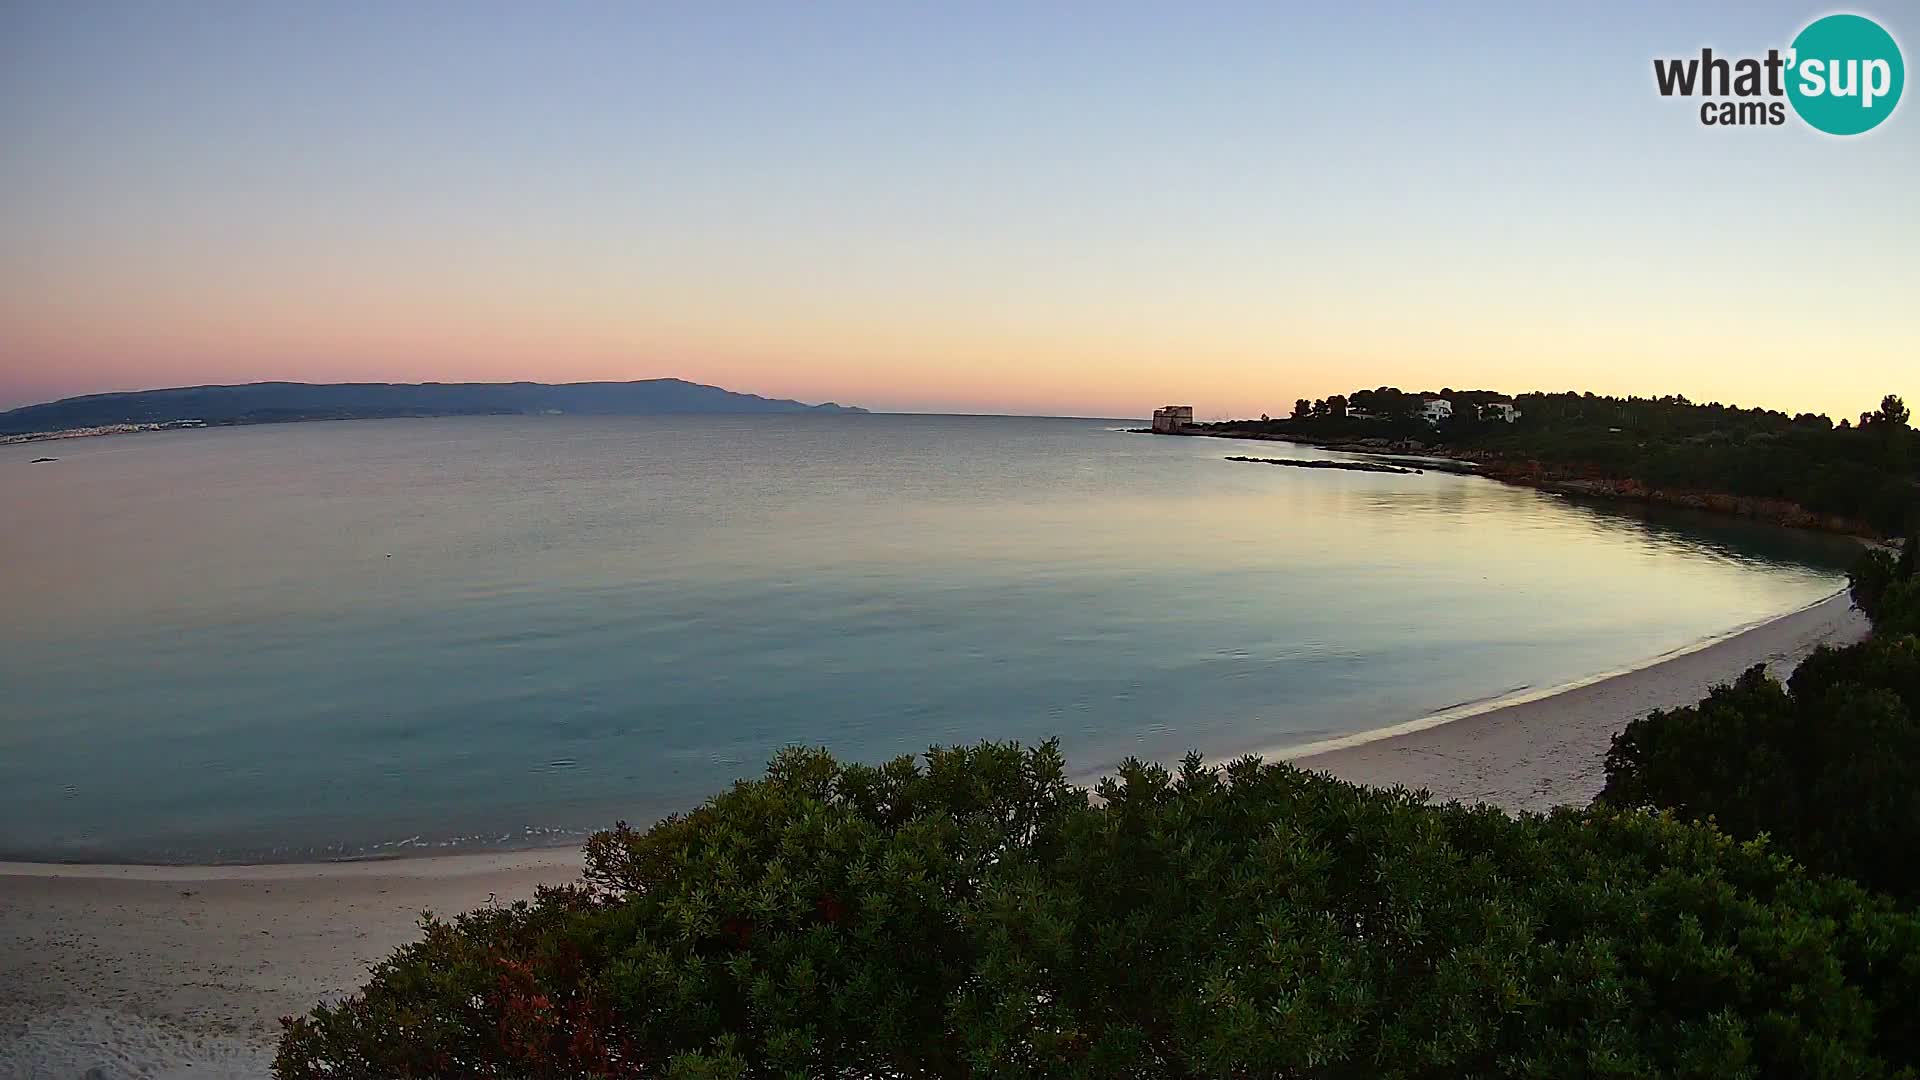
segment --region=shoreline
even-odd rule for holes
[[[577,880],[581,853],[575,846],[299,863],[185,865],[0,862],[0,1076],[106,1076],[254,1078],[267,1075],[278,1030],[277,1019],[350,994],[364,982],[369,966],[414,938],[423,908],[446,916],[486,904],[529,898],[537,888]],[[1426,789],[1433,799],[1491,803],[1513,812],[1589,802],[1604,780],[1604,755],[1613,733],[1653,709],[1689,704],[1757,662],[1781,672],[1818,644],[1857,640],[1867,627],[1842,591],[1810,605],[1694,643],[1635,667],[1556,687],[1469,703],[1386,728],[1265,751],[1263,756],[1371,786]]]
[[[583,837],[565,842],[455,853],[383,853],[333,859],[274,862],[161,863],[90,861],[63,862],[0,858],[0,884],[7,877],[66,878],[156,882],[231,881],[284,881],[334,877],[440,878],[570,863],[577,868]],[[1512,708],[1535,704],[1617,679],[1631,678],[1762,629],[1838,603],[1850,607],[1845,588],[1797,608],[1732,627],[1635,663],[1564,683],[1495,694],[1453,705],[1408,720],[1346,734],[1297,743],[1272,744],[1228,755],[1208,755],[1209,764],[1220,764],[1251,753],[1269,761],[1297,762],[1400,738]],[[1108,771],[1076,773],[1068,780],[1091,789]],[[1705,695],[1704,691],[1682,703],[1687,705]]]
[[[1845,645],[1866,637],[1868,625],[1843,590],[1810,605],[1664,654],[1643,666],[1586,679],[1538,693],[1525,693],[1451,710],[1395,726],[1276,751],[1298,767],[1377,787],[1424,789],[1435,802],[1457,801],[1492,804],[1510,812],[1545,812],[1557,805],[1587,805],[1604,785],[1604,761],[1612,736],[1633,720],[1653,711],[1698,703],[1713,685],[1728,682],[1757,663],[1782,680],[1817,645]]]
[[[281,1018],[357,991],[372,964],[418,936],[418,920],[425,909],[445,917],[488,904],[530,898],[539,887],[577,880],[582,856],[576,847],[342,862],[203,866],[0,863],[0,1077],[256,1078],[268,1075]]]
[[[1870,545],[1889,539],[1859,520],[1816,513],[1798,504],[1777,499],[1703,491],[1648,488],[1636,481],[1608,479],[1575,469],[1548,467],[1536,461],[1522,461],[1477,451],[1455,451],[1440,445],[1396,450],[1387,438],[1315,438],[1259,432],[1188,429],[1166,432],[1130,428],[1129,433],[1260,442],[1279,442],[1398,463],[1425,458],[1430,471],[1450,472],[1555,494],[1608,502],[1671,507],[1740,518],[1784,528],[1799,529],[1852,537]]]
[[[1799,617],[1839,601],[1851,603],[1844,588],[1820,599],[1776,615],[1756,619],[1653,656],[1639,662],[1559,684],[1537,688],[1526,688],[1453,705],[1414,719],[1354,733],[1295,744],[1284,744],[1255,752],[1261,756],[1292,761],[1321,756],[1399,738],[1506,709],[1538,703],[1616,679],[1631,678],[1702,651],[1711,649],[1756,630]],[[0,860],[0,873],[4,873],[5,862]]]
[[[262,863],[163,863],[55,862],[0,860],[0,877],[157,882],[199,882],[206,881],[283,882],[320,878],[353,879],[404,878],[442,879],[567,864],[579,867],[582,842],[478,852],[374,856],[341,860]]]

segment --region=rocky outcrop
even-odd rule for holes
[[[1307,460],[1259,458],[1241,456],[1227,456],[1225,460],[1238,462],[1261,463],[1280,466],[1314,469],[1329,469],[1361,472],[1409,475],[1419,474],[1422,470],[1381,463],[1343,461],[1319,459]]]
[[[1878,532],[1865,522],[1838,515],[1818,513],[1790,500],[1719,493],[1652,488],[1634,479],[1601,476],[1533,461],[1512,461],[1479,454],[1462,456],[1480,463],[1479,473],[1490,478],[1574,496],[1624,500],[1681,507],[1745,517],[1787,527],[1810,529],[1869,537],[1877,536]]]
[[[1503,457],[1488,450],[1452,450],[1444,446],[1430,446],[1414,439],[1373,438],[1315,441],[1267,433],[1198,429],[1189,429],[1171,434],[1260,441],[1278,441],[1317,446],[1323,449],[1378,455],[1393,453],[1419,454],[1458,463],[1456,469],[1434,462],[1420,462],[1419,466],[1439,471],[1469,472],[1492,479],[1573,496],[1641,502],[1730,514],[1782,526],[1877,538],[1881,534],[1864,521],[1839,515],[1818,513],[1790,500],[1706,492],[1653,488],[1631,478],[1609,477],[1590,469]],[[1304,464],[1267,459],[1229,458],[1278,464]]]

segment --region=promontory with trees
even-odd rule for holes
[[[1176,768],[1131,760],[1092,790],[1073,785],[1056,744],[941,747],[879,765],[839,762],[823,749],[787,749],[754,779],[643,830],[622,824],[589,840],[580,883],[425,924],[422,937],[379,964],[361,992],[286,1022],[274,1071],[284,1080],[414,1077],[1318,1077],[1909,1078],[1920,1066],[1920,600],[1915,540],[1868,551],[1850,576],[1850,596],[1873,624],[1866,641],[1813,652],[1783,685],[1758,667],[1693,706],[1652,712],[1615,736],[1597,801],[1542,815],[1428,801],[1421,792],[1369,788],[1251,757],[1213,768],[1194,755]],[[1699,489],[1749,491],[1892,529],[1912,507],[1912,433],[1898,398],[1856,424],[1668,401],[1529,394],[1516,425],[1443,424],[1424,433],[1454,451],[1484,450]],[[1294,434],[1357,422],[1307,402],[1308,419],[1266,423],[1254,433]]]
[[[1383,387],[1315,400],[1296,400],[1290,417],[1191,425],[1182,434],[1294,440],[1353,450],[1412,449],[1471,462],[1484,475],[1576,493],[1661,502],[1739,513],[1785,524],[1880,536],[1905,535],[1906,516],[1920,491],[1920,434],[1912,429],[1910,411],[1900,397],[1888,394],[1874,410],[1837,423],[1823,415],[1690,402],[1683,396],[1617,398],[1586,393],[1529,393],[1516,396],[1450,388],[1419,394]],[[1420,415],[1424,401],[1447,400],[1451,414],[1432,422]],[[1516,419],[1501,419],[1501,404],[1512,405]]]

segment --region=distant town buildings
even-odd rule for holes
[[[1453,411],[1452,403],[1448,398],[1433,397],[1423,399],[1419,417],[1429,424],[1436,426],[1452,417]]]
[[[1478,405],[1477,414],[1479,419],[1483,421],[1491,421],[1496,420],[1507,423],[1512,423],[1519,419],[1521,412],[1512,402],[1489,402]]]
[[[1193,406],[1169,405],[1155,410],[1152,415],[1151,430],[1155,433],[1169,434],[1178,432],[1193,424]]]
[[[182,419],[163,422],[123,423],[72,428],[53,431],[0,435],[0,444],[12,444],[87,437],[111,435],[207,426],[203,419]]]

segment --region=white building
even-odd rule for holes
[[[1449,399],[1436,397],[1423,399],[1422,407],[1419,416],[1428,424],[1436,426],[1442,422],[1451,418],[1453,413],[1452,403]]]
[[[1151,430],[1156,433],[1170,434],[1178,432],[1193,423],[1193,407],[1169,405],[1153,411]]]
[[[1483,421],[1497,420],[1511,424],[1521,417],[1521,411],[1511,402],[1490,402],[1479,405],[1477,414],[1479,419]]]

